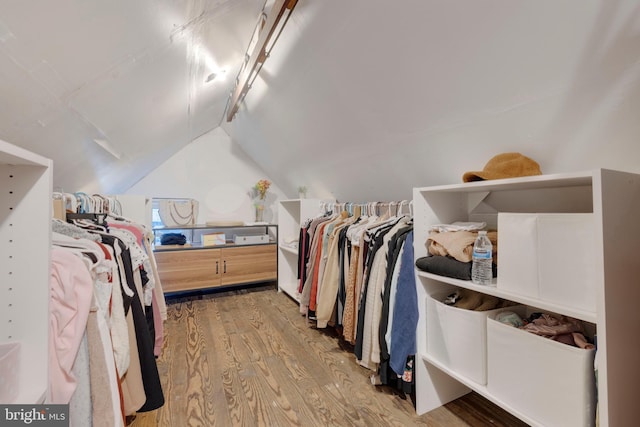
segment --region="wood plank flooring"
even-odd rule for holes
[[[527,426],[518,420],[476,394],[471,393],[445,406],[418,417],[410,399],[388,388],[371,385],[369,377],[371,372],[359,366],[347,345],[331,330],[316,330],[299,314],[296,302],[269,286],[169,300],[163,352],[157,362],[167,403],[157,411],[137,414],[130,427],[181,426],[442,426]]]

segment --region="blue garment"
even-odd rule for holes
[[[416,351],[416,333],[418,318],[419,317],[414,267],[414,259],[413,240],[414,234],[412,230],[407,236],[404,246],[404,251],[402,255],[397,287],[391,335],[390,361],[390,365],[393,371],[398,375],[402,375],[404,371],[408,355],[414,355]]]

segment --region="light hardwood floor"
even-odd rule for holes
[[[271,285],[257,288],[169,300],[163,352],[157,362],[167,403],[157,411],[138,414],[130,427],[169,426],[408,426],[522,426],[526,425],[479,396],[473,393],[420,417],[416,415],[410,398],[401,395],[387,387],[372,386],[369,379],[371,372],[359,366],[347,346],[330,330],[315,330],[299,313],[296,303]]]

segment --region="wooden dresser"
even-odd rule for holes
[[[199,290],[235,285],[250,284],[277,280],[277,225],[268,225],[233,227],[217,227],[197,226],[186,228],[158,228],[153,230],[158,236],[162,231],[184,234],[189,242],[183,246],[173,245],[156,245],[154,252],[164,292],[169,293]],[[213,232],[225,234],[225,244],[204,246],[202,236]],[[269,236],[265,243],[251,243],[251,237],[261,234]],[[234,243],[233,235],[246,237],[238,240],[249,240],[249,243]]]

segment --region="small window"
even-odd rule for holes
[[[185,198],[152,198],[151,210],[152,218],[152,227],[155,229],[165,227],[170,227],[174,230],[179,231],[176,229],[183,225],[188,228],[194,226],[197,216],[198,204],[196,200]],[[155,244],[159,246],[163,232],[157,232],[155,235]],[[167,222],[163,221],[163,216]]]
[[[154,199],[152,202],[152,227],[157,228],[155,227],[160,227],[164,225],[161,219],[159,214],[159,210],[157,202],[158,201]]]

